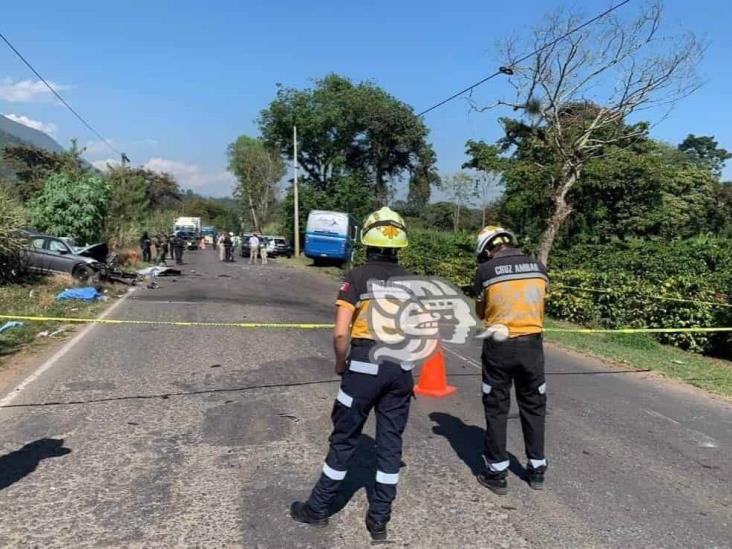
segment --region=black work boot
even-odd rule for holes
[[[493,472],[487,469],[484,472],[477,475],[478,482],[493,492],[498,495],[506,495],[508,491],[507,484],[507,471]]]
[[[296,521],[304,523],[321,528],[328,525],[328,516],[315,514],[306,502],[296,501],[292,503],[290,510],[291,517]]]
[[[371,518],[370,514],[367,512],[365,523],[373,541],[385,541],[387,538],[387,526],[386,528],[387,521],[378,522]]]
[[[535,490],[544,490],[544,477],[547,466],[542,466],[538,468],[534,468],[529,464],[527,467],[528,478],[528,482],[530,487]]]

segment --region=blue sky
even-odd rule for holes
[[[512,2],[472,1],[297,1],[170,0],[106,2],[79,0],[73,2],[8,0],[3,7],[0,29],[98,130],[132,158],[133,163],[173,172],[183,185],[205,194],[227,195],[232,180],[225,170],[225,147],[240,134],[257,134],[256,117],[274,96],[276,82],[300,88],[329,72],[341,73],[356,80],[371,79],[419,111],[494,70],[498,63],[497,42],[540,21],[543,14],[556,6],[581,7],[589,17],[611,6],[610,0],[571,2],[524,0]],[[699,92],[680,103],[654,131],[654,136],[676,144],[689,133],[715,135],[722,145],[732,150],[732,113],[730,108],[732,41],[728,24],[732,19],[732,3],[721,0],[666,0],[666,30],[689,29],[706,39],[709,46],[700,72],[707,82]],[[72,136],[88,147],[89,160],[102,162],[116,155],[106,149],[62,107],[49,99],[33,76],[5,46],[0,43],[0,112],[47,129],[64,146]],[[495,139],[501,133],[496,118],[508,112],[470,113],[466,101],[459,99],[429,114],[425,119],[443,174],[460,169],[466,139]],[[505,84],[497,78],[478,89],[474,97],[486,103],[506,92]],[[631,13],[642,0],[635,0],[621,10]]]

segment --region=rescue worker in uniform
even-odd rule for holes
[[[172,246],[174,251],[176,264],[180,265],[183,263],[182,259],[184,251],[185,243],[184,239],[178,234],[175,234],[172,241]]]
[[[527,467],[529,484],[534,489],[542,489],[547,465],[544,449],[546,401],[546,389],[542,335],[545,297],[548,279],[545,266],[516,248],[516,237],[503,227],[487,226],[478,235],[476,249],[478,264],[475,278],[476,314],[483,320],[489,334],[495,334],[484,339],[482,353],[482,398],[485,412],[486,426],[483,457],[485,466],[484,472],[478,475],[479,482],[500,496],[507,493],[507,470],[509,466],[509,457],[506,450],[507,430],[511,386],[515,381],[517,401],[528,463]]]
[[[157,256],[156,259],[156,264],[165,264],[166,254],[168,243],[167,245],[167,240],[164,234],[161,233],[157,235],[155,242]]]
[[[141,249],[142,257],[142,261],[149,263],[151,262],[151,247],[152,241],[149,236],[147,231],[144,231],[140,239],[139,244]]]
[[[366,247],[367,262],[346,275],[336,300],[336,327],[334,333],[335,372],[343,377],[331,415],[333,430],[329,438],[330,446],[320,477],[306,502],[295,501],[291,506],[291,516],[297,521],[320,527],[328,525],[329,507],[336,497],[340,485],[345,477],[363,427],[371,410],[375,410],[377,468],[374,493],[366,518],[366,527],[374,540],[385,540],[387,535],[386,525],[390,518],[392,502],[396,496],[402,450],[402,434],[406,426],[413,389],[412,366],[386,361],[374,364],[370,358],[370,351],[376,342],[368,324],[367,312],[369,307],[368,280],[386,281],[393,277],[409,275],[398,265],[398,250],[408,245],[406,230],[402,218],[389,208],[382,208],[368,217],[364,223],[360,240]]]
[[[224,255],[225,259],[223,260],[227,262],[233,261],[233,244],[232,237],[234,233],[230,232],[225,235],[223,242],[225,254]]]

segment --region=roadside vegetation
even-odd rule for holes
[[[732,363],[688,352],[660,343],[648,334],[587,334],[568,332],[556,332],[548,331],[545,335],[546,340],[565,348],[586,353],[597,358],[608,360],[617,364],[641,370],[649,370],[670,378],[679,380],[712,393],[726,397],[732,397]],[[546,328],[578,328],[578,325],[549,319],[546,323]]]
[[[23,282],[0,285],[0,301],[3,305],[2,314],[11,312],[20,316],[73,317],[82,318],[97,315],[107,304],[103,301],[57,301],[54,296],[65,289],[78,286],[78,281],[67,275],[55,275],[40,277],[27,277]],[[43,321],[41,322],[24,322],[22,326],[9,329],[0,334],[0,366],[4,363],[8,356],[28,347],[33,344],[66,337],[77,327],[54,321]],[[116,296],[116,291],[125,291],[108,285],[101,289],[107,291],[106,295]],[[6,320],[2,319],[0,325],[5,324]]]

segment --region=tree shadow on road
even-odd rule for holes
[[[16,482],[35,471],[41,461],[48,458],[60,457],[68,454],[72,451],[68,448],[64,447],[64,439],[59,439],[43,438],[27,444],[21,448],[1,457],[0,455],[0,490],[7,488]]]
[[[474,475],[478,475],[485,470],[482,457],[484,440],[484,429],[474,425],[468,425],[461,419],[443,412],[434,412],[429,414],[429,418],[437,424],[432,429],[433,433],[445,437],[457,455],[471,471]],[[509,453],[510,464],[509,470],[524,481],[528,479],[526,470],[514,454]],[[513,419],[517,416],[511,415],[508,419]]]

